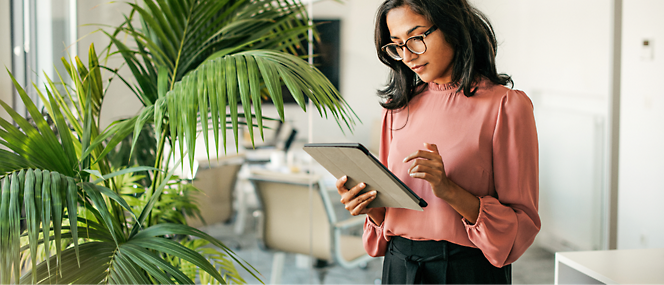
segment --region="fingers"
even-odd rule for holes
[[[411,168],[408,173],[411,177],[418,178],[423,178],[431,182],[436,182],[441,179],[443,172],[441,168],[437,167],[433,167],[422,165],[418,165]]]
[[[347,180],[347,176],[344,175],[344,176],[340,178],[336,181],[335,185],[337,189],[339,194],[341,195],[345,194],[348,190],[345,186],[345,184]]]
[[[439,154],[439,152],[436,144],[432,144],[428,143],[425,142],[424,144],[425,148],[437,154]]]
[[[375,190],[363,194],[356,197],[347,203],[345,205],[345,209],[349,211],[351,215],[356,216],[356,215],[365,214],[370,210],[367,206],[370,202],[374,200],[376,197],[377,192]]]
[[[365,207],[376,198],[377,193],[376,190],[365,193],[358,195],[362,190],[366,188],[366,183],[360,183],[349,189],[346,188],[345,184],[348,180],[348,176],[343,176],[336,181],[336,186],[339,193],[341,197],[340,202],[344,204],[346,209],[353,215],[366,214],[370,209]]]
[[[419,150],[409,155],[405,158],[404,158],[403,162],[406,163],[414,159],[418,159],[418,158],[422,159],[426,159],[433,160],[440,159],[440,156],[438,152],[437,147],[431,147],[435,149],[435,151],[431,150]]]
[[[412,162],[408,170],[409,175],[414,178],[418,178],[426,180],[434,185],[438,184],[446,178],[445,170],[443,162],[436,144],[424,143],[424,148],[426,149],[416,151],[405,158],[404,163]]]
[[[345,204],[353,199],[357,196],[360,191],[366,187],[366,183],[360,183],[355,186],[341,194],[341,198],[340,202],[344,204]],[[345,190],[345,186],[341,186],[344,187]],[[343,191],[341,190],[337,189],[340,191]]]
[[[426,170],[424,169],[434,169],[440,171],[442,171],[443,167],[443,164],[441,160],[431,160],[417,159],[412,163],[408,170],[409,175],[410,174],[414,172],[421,172]]]

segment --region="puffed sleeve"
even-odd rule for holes
[[[538,143],[532,103],[525,93],[520,91],[510,90],[501,99],[495,128],[493,136],[493,166],[496,197],[488,196],[480,197],[480,212],[476,223],[471,225],[464,219],[465,227],[471,242],[479,248],[494,266],[502,267],[517,260],[533,242],[536,235],[539,231],[541,224],[538,212],[539,183],[538,178]]]
[[[388,239],[384,234],[384,223],[379,226],[377,225],[367,216],[364,224],[363,233],[363,244],[366,252],[371,256],[376,257],[385,255]],[[380,162],[387,167],[388,163],[387,163],[389,147],[392,136],[391,127],[392,113],[386,109],[383,109],[382,116],[379,155]]]

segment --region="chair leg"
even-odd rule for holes
[[[324,284],[324,280],[328,272],[329,266],[328,260],[316,259],[313,265],[313,268],[317,271],[320,284]]]
[[[324,280],[328,272],[328,268],[316,268],[316,270],[318,274],[319,281],[320,283],[318,284],[324,284]]]
[[[244,230],[246,220],[247,208],[246,203],[246,199],[243,187],[236,187],[237,199],[237,209],[235,225],[234,230],[237,235],[243,234],[245,229]]]
[[[281,280],[284,266],[285,258],[285,253],[283,252],[276,252],[273,257],[272,270],[271,275],[270,284],[281,284]]]

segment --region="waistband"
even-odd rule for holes
[[[424,241],[412,240],[398,236],[393,236],[390,241],[388,248],[389,252],[395,257],[405,261],[406,267],[406,284],[415,284],[417,275],[424,263],[435,261],[444,261],[445,264],[440,269],[447,271],[447,261],[452,259],[476,256],[483,256],[480,249],[467,247],[444,241],[434,241],[426,240]]]

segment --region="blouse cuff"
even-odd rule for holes
[[[381,230],[382,232],[384,222],[380,226],[375,223],[369,216],[370,215],[366,215],[366,222],[365,224],[370,226],[375,229]]]
[[[368,255],[373,257],[384,256],[386,251],[387,245],[389,238],[384,235],[384,229],[382,225],[380,226],[376,225],[367,215],[364,226],[363,240],[363,244],[364,248]]]
[[[485,218],[486,214],[485,213],[485,203],[483,197],[479,197],[480,204],[478,217],[475,223],[474,224],[462,217],[462,221],[466,229],[467,230],[471,229],[475,229],[482,223]]]

